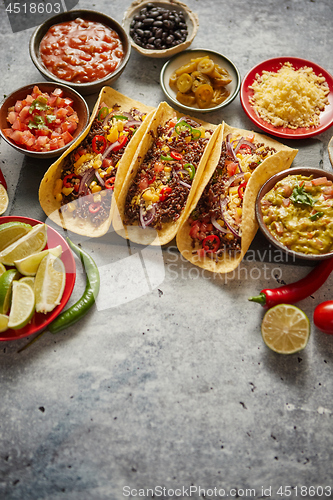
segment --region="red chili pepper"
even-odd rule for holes
[[[170,156],[174,159],[179,161],[183,158],[182,154],[179,153],[175,151],[171,151],[170,154]]]
[[[115,152],[118,151],[126,144],[127,140],[128,140],[126,135],[122,135],[118,140],[119,144],[113,148],[114,153]]]
[[[247,152],[245,153],[251,154],[252,152],[252,151],[249,145],[245,144],[242,144],[239,149],[241,149],[239,150],[243,149]]]
[[[89,206],[89,212],[93,214],[97,213],[101,208],[101,204],[99,203],[91,203]]]
[[[105,151],[107,142],[105,137],[101,135],[95,135],[92,141],[92,145],[93,151],[97,154],[101,154]]]
[[[75,177],[77,176],[73,173],[71,174],[69,174],[64,177],[63,182],[63,186],[67,188],[72,187],[73,187],[71,183],[69,181]]]
[[[219,248],[220,244],[220,240],[218,236],[216,235],[210,235],[206,237],[205,237],[203,241],[202,242],[202,247],[205,251],[206,252],[211,252],[215,253]]]
[[[172,188],[168,186],[166,186],[162,188],[160,192],[160,201],[164,201],[172,191]]]
[[[108,178],[105,182],[105,188],[107,189],[111,189],[113,190],[114,188],[115,176],[113,177]]]
[[[148,184],[150,185],[151,184],[156,180],[156,177],[155,174],[151,180],[148,180]]]
[[[7,184],[3,174],[0,168],[0,185],[1,183],[4,187],[7,192]]]
[[[258,296],[249,298],[249,300],[261,304],[263,307],[268,309],[278,304],[286,303],[291,304],[301,301],[314,293],[322,286],[329,276],[333,269],[333,257],[322,261],[304,278],[294,283],[287,285],[285,285],[275,289],[263,289]]]
[[[244,191],[247,184],[247,181],[246,181],[242,183],[241,183],[238,188],[238,195],[240,199],[243,199],[244,195]]]

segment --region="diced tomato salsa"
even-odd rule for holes
[[[7,121],[12,126],[3,130],[4,134],[18,145],[30,151],[42,152],[46,152],[58,149],[64,146],[73,140],[73,134],[77,128],[79,119],[77,114],[72,107],[73,103],[72,99],[64,96],[62,89],[57,88],[50,94],[41,91],[38,86],[34,86],[32,93],[28,95],[25,99],[17,101],[14,106],[8,109]]]

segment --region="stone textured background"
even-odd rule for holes
[[[234,275],[223,277],[210,275],[182,260],[173,242],[159,252],[147,253],[123,267],[120,261],[129,256],[126,243],[110,233],[100,239],[82,241],[103,271],[101,300],[79,324],[55,336],[48,333],[23,353],[16,353],[28,341],[2,342],[0,349],[0,500],[121,500],[132,489],[132,498],[158,486],[167,488],[164,495],[155,490],[155,498],[176,498],[170,490],[184,487],[185,491],[177,498],[187,498],[188,487],[224,489],[228,494],[235,487],[239,498],[265,498],[262,489],[272,487],[272,498],[288,498],[277,494],[279,486],[332,486],[332,391],[333,338],[313,329],[310,343],[302,353],[286,357],[276,355],[264,346],[259,332],[264,309],[246,300],[266,286],[278,286],[278,281],[291,282],[304,276],[310,269],[306,263],[281,263],[259,234],[256,238],[247,257]],[[333,74],[332,29],[333,13],[331,0],[234,0],[230,2],[215,0],[188,0],[189,7],[199,15],[200,27],[192,47],[216,49],[234,61],[243,77],[255,65],[265,59],[285,55],[303,57],[318,64]],[[23,215],[46,220],[37,199],[39,182],[51,162],[40,162],[18,154],[2,141],[0,145],[0,165],[6,177],[11,201],[8,215]],[[2,2],[0,8],[0,97],[25,84],[43,80],[29,59],[28,44],[33,28],[13,34]],[[120,92],[154,106],[164,99],[159,83],[159,74],[165,60],[144,58],[133,51],[127,68],[115,85]],[[283,141],[300,150],[293,164],[317,166],[331,170],[326,147],[333,131],[329,130],[315,138],[304,141]],[[205,115],[213,124],[224,120],[230,125],[249,129],[253,126],[244,113],[238,97],[225,110]],[[94,2],[80,1],[78,7],[102,10],[120,22],[131,1],[99,0]],[[332,298],[332,281],[331,277],[322,289],[299,304],[310,318],[317,303]],[[70,304],[75,302],[84,289],[85,280],[78,263],[77,280]],[[87,97],[91,110],[97,96]],[[203,492],[192,491],[192,498],[203,497]],[[140,248],[131,248],[132,254],[140,252]],[[145,262],[146,268],[138,267],[138,262]],[[309,493],[301,498],[315,498]],[[142,281],[139,269],[147,279]],[[219,498],[209,494],[205,498]]]

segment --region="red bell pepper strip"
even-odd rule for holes
[[[203,241],[202,242],[202,248],[206,251],[204,252],[212,253],[210,252],[215,253],[219,248],[220,244],[220,240],[218,236],[216,235],[210,235],[206,237],[205,237]]]
[[[247,184],[247,181],[246,181],[242,183],[241,183],[238,188],[238,195],[240,199],[243,199],[244,195],[244,191]]]
[[[95,135],[92,141],[92,145],[93,151],[97,154],[102,154],[105,150],[107,142],[105,137],[101,135]]]
[[[284,285],[275,289],[263,289],[258,296],[249,298],[249,300],[261,304],[264,308],[268,309],[278,304],[286,303],[287,304],[293,304],[302,300],[308,297],[318,290],[322,286],[329,276],[333,269],[333,257],[322,261],[305,277],[294,283],[288,285]]]
[[[3,174],[0,168],[0,185],[1,183],[4,187],[7,192],[7,184]]]
[[[122,135],[118,140],[119,144],[114,147],[113,150],[115,152],[120,150],[126,144],[127,140],[128,140],[126,135]]]

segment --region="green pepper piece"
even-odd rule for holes
[[[309,218],[311,221],[315,221],[317,220],[324,215],[324,212],[319,212],[321,211],[317,212],[311,216],[309,216]]]
[[[192,127],[184,120],[180,120],[175,126],[175,131],[178,135],[183,131],[187,129],[192,133]]]
[[[161,160],[164,161],[174,161],[174,159],[169,155],[163,155],[163,153],[160,157]]]
[[[114,115],[113,118],[115,118],[119,120],[128,120],[128,118],[122,115]]]
[[[99,112],[98,115],[98,120],[102,121],[103,120],[104,120],[109,113],[109,109],[106,107],[102,107]]]
[[[194,177],[196,172],[195,169],[194,165],[190,163],[186,163],[183,168],[188,171],[190,178],[191,181]]]
[[[192,129],[192,131],[191,131],[193,139],[196,140],[200,139],[201,135],[201,131],[198,129]]]

